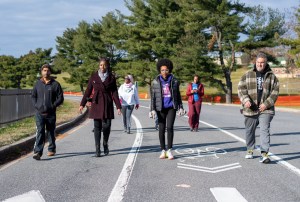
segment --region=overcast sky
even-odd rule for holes
[[[18,57],[38,48],[53,48],[53,53],[56,53],[55,44],[56,46],[55,40],[56,36],[61,36],[63,32],[66,28],[75,28],[78,24],[79,21],[84,20],[90,23],[95,19],[100,19],[108,12],[117,9],[125,14],[129,14],[129,12],[125,6],[123,0],[0,0],[0,55],[10,55]],[[279,8],[282,12],[285,9],[290,9],[293,7],[298,7],[300,0],[239,0],[251,6],[260,4],[266,7]]]

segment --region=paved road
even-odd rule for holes
[[[148,118],[149,101],[142,101],[142,107],[134,112],[133,129],[131,134],[125,134],[122,130],[121,117],[116,115],[116,119],[113,122],[110,140],[110,155],[105,157],[97,158],[92,157],[94,153],[94,143],[92,131],[93,122],[89,120],[67,132],[57,141],[57,155],[53,157],[43,156],[41,161],[34,161],[31,154],[10,164],[0,168],[0,201],[13,197],[35,199],[35,201],[165,201],[221,201],[227,199],[231,201],[300,201],[300,140],[299,113],[278,111],[272,123],[271,151],[273,155],[273,162],[267,165],[259,163],[259,151],[255,152],[256,158],[252,160],[245,160],[244,133],[243,118],[237,106],[211,105],[203,105],[200,121],[200,131],[196,133],[188,130],[187,117],[177,117],[175,124],[174,150],[175,160],[160,160],[158,157],[160,153],[158,137],[158,133],[154,128],[154,121]]]

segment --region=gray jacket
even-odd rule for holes
[[[154,110],[157,111],[161,111],[162,109],[163,104],[162,89],[160,80],[159,75],[153,80],[151,88],[151,100],[150,111]],[[183,108],[181,96],[179,88],[180,84],[178,80],[173,76],[171,80],[171,84],[170,88],[172,100],[174,109],[179,110],[177,109]]]

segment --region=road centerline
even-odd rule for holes
[[[138,152],[139,152],[142,142],[143,137],[143,133],[142,126],[139,120],[133,114],[132,117],[135,122],[137,130],[136,137],[134,142],[125,162],[122,170],[114,187],[108,199],[108,202],[118,202],[123,200],[125,192],[131,176],[136,160]]]

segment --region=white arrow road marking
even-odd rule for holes
[[[5,200],[2,202],[45,202],[45,201],[41,194],[39,190],[32,190],[32,191],[25,193],[21,195],[16,196]]]
[[[132,116],[132,117],[135,122],[137,130],[136,137],[132,147],[128,155],[122,170],[116,183],[108,199],[108,202],[118,202],[123,200],[124,194],[126,190],[130,177],[132,173],[137,156],[138,153],[140,149],[141,143],[142,145],[143,133],[142,126],[139,120],[133,115]]]
[[[191,165],[189,164],[177,163],[177,167],[179,168],[192,170],[205,172],[212,173],[217,173],[221,172],[238,168],[242,167],[239,163],[235,163],[222,166],[214,167],[212,168],[200,166]]]
[[[218,202],[247,202],[247,201],[239,192],[236,188],[224,187],[217,187],[215,188],[210,188],[210,190],[214,196],[217,201]]]

